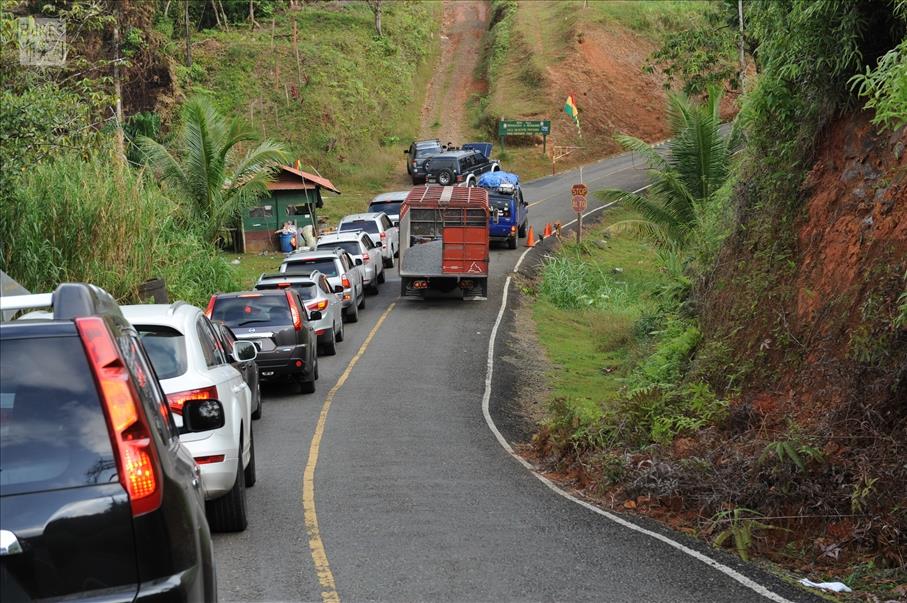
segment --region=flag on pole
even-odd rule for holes
[[[569,95],[566,100],[564,108],[564,112],[572,119],[577,126],[578,129],[580,129],[578,114],[578,110],[574,102],[572,95]]]

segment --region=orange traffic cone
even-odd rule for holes
[[[543,236],[546,238],[550,237],[552,234],[552,228],[550,223],[546,223]]]
[[[530,225],[529,228],[526,243],[526,247],[535,247],[535,240],[534,229],[532,225]]]

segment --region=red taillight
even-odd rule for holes
[[[344,288],[350,288],[351,284],[348,278],[344,275],[341,280],[341,283]]]
[[[225,458],[225,455],[212,455],[208,456],[194,457],[196,464],[200,465],[221,462],[223,462]]]
[[[320,311],[325,310],[328,306],[328,300],[323,300],[310,304],[306,306],[309,311]]]
[[[382,232],[380,233],[380,237],[382,240],[387,238],[387,233],[386,232]]]
[[[212,317],[214,308],[216,301],[216,296],[212,295],[204,313],[209,319]]]
[[[418,289],[427,289],[429,284],[428,281],[420,280],[418,281],[413,281],[411,284],[413,288]]]
[[[412,166],[413,168],[417,167],[417,163],[416,161],[412,161]]]
[[[181,416],[185,402],[191,400],[214,400],[218,399],[218,395],[216,386],[207,387],[172,393],[167,395],[168,403],[172,412]]]
[[[365,262],[369,261],[370,257],[368,253],[369,252],[364,252],[362,256],[363,260],[363,262]]]
[[[133,516],[137,516],[158,509],[162,500],[162,487],[159,464],[149,428],[136,392],[115,342],[103,320],[98,317],[82,317],[75,320],[76,326],[88,355],[94,376],[100,389],[102,400],[117,458],[119,480],[128,493]]]
[[[289,288],[291,285],[291,283],[287,282],[280,282],[282,283],[277,283],[277,287],[280,288]]]
[[[292,293],[290,290],[286,290],[286,294],[290,309],[294,328],[297,331],[301,330],[302,324],[301,315],[300,310]]]

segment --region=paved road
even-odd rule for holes
[[[755,601],[765,599],[752,589],[674,547],[620,525],[554,493],[506,453],[489,430],[482,413],[488,339],[500,306],[504,281],[522,251],[493,249],[489,299],[483,302],[399,300],[397,275],[390,276],[379,296],[371,297],[358,325],[351,325],[336,357],[321,359],[318,393],[307,396],[291,395],[280,389],[267,391],[263,419],[255,424],[259,483],[249,491],[250,527],[242,534],[215,536],[220,595],[223,600],[315,600],[336,595],[342,600],[417,601],[585,600],[608,601]],[[302,483],[310,445],[325,395],[336,383],[383,312],[396,303],[334,397],[325,424],[314,482],[318,527],[334,587],[325,588],[326,566],[315,567],[303,515]],[[569,185],[579,177],[575,172],[531,182],[525,187],[536,232],[546,222],[570,222]],[[630,156],[622,156],[585,167],[584,180],[593,189],[609,185],[634,190],[645,184],[645,174]],[[806,596],[725,554],[708,554],[788,600],[808,600]],[[492,416],[506,403],[510,392],[505,378],[493,389]],[[507,354],[511,319],[506,313],[497,342],[498,354]],[[687,546],[708,552],[701,544],[682,539]],[[680,539],[666,530],[646,524],[650,528]]]

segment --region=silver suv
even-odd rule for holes
[[[384,267],[394,267],[394,258],[399,254],[399,227],[395,226],[384,212],[370,212],[366,213],[348,215],[341,219],[338,229],[339,233],[362,231],[367,233],[375,246],[380,248]]]
[[[365,308],[365,295],[363,277],[363,271],[356,266],[355,261],[344,249],[339,247],[297,252],[286,257],[280,267],[278,272],[290,275],[295,274],[308,275],[313,270],[317,270],[326,276],[331,286],[335,291],[337,286],[343,286],[343,293],[340,294],[343,318],[347,322],[354,323],[358,321],[359,310]]]

